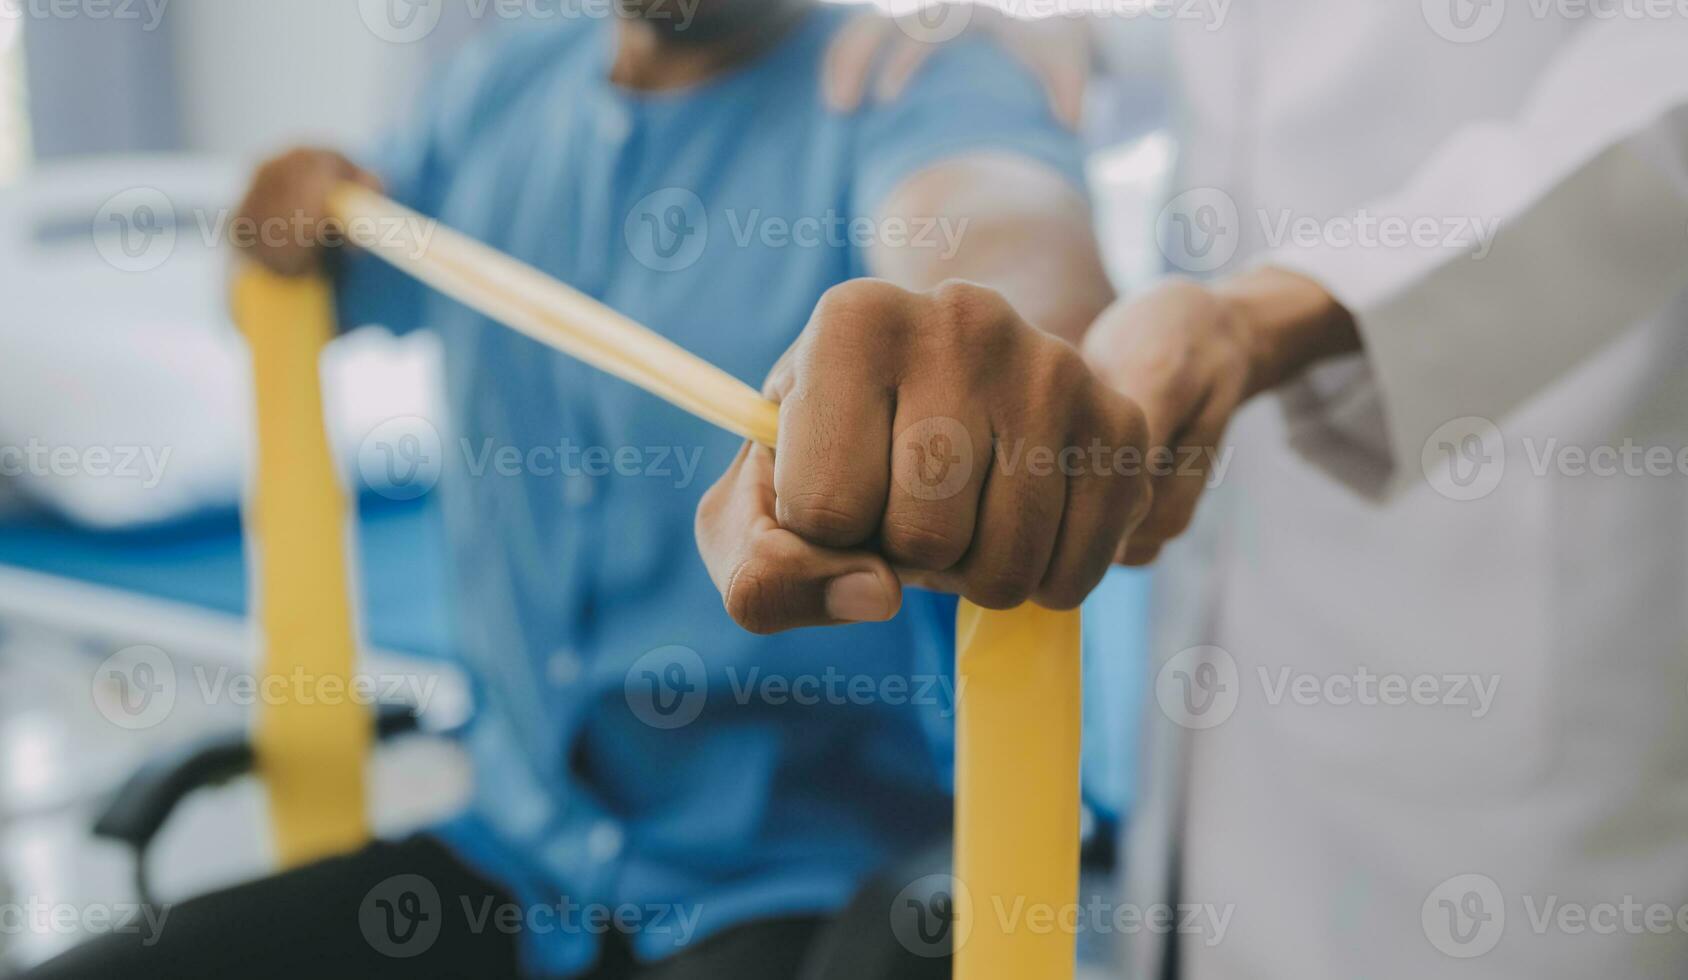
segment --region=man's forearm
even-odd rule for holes
[[[1114,298],[1092,230],[1088,205],[1083,196],[1054,171],[1038,163],[1008,156],[982,155],[934,166],[912,177],[893,193],[876,220],[905,222],[911,227],[936,229],[925,244],[877,245],[867,254],[871,273],[912,290],[927,290],[948,279],[965,279],[999,291],[1026,321],[1075,344]]]

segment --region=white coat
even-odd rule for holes
[[[1248,408],[1228,434],[1233,456],[1191,539],[1168,555],[1148,742],[1152,775],[1129,850],[1130,902],[1212,907],[1176,935],[1183,976],[1197,980],[1415,980],[1449,978],[1678,980],[1688,976],[1688,452],[1688,4],[1658,0],[1235,0],[1217,25],[1193,5],[1171,20],[1183,157],[1161,231],[1172,266],[1207,275],[1271,261],[1317,278],[1356,315],[1366,349]],[[1129,976],[1153,978],[1164,944],[1137,929]]]

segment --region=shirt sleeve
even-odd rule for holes
[[[381,325],[400,334],[420,327],[424,292],[419,283],[367,252],[348,245],[335,255],[333,268],[338,326],[343,332],[367,325]],[[435,213],[429,208],[430,189],[438,183],[433,120],[419,114],[416,120],[392,131],[369,152],[358,154],[356,162],[382,179],[385,194],[400,204],[426,215]]]
[[[498,41],[474,41],[422,90],[406,117],[354,161],[380,178],[387,197],[425,216],[438,217],[453,169],[456,152],[472,138],[478,103],[498,62]],[[426,290],[420,283],[366,252],[348,246],[336,256],[334,271],[338,323],[342,332],[368,325],[381,325],[398,334],[421,328]]]
[[[1403,485],[1430,434],[1449,420],[1473,416],[1497,421],[1591,357],[1633,324],[1666,306],[1688,283],[1688,73],[1683,70],[1688,24],[1647,21],[1597,24],[1567,46],[1543,74],[1518,117],[1469,126],[1453,134],[1389,200],[1367,203],[1371,213],[1470,217],[1495,230],[1487,244],[1474,234],[1457,250],[1440,241],[1387,249],[1345,249],[1326,245],[1273,251],[1263,261],[1306,274],[1324,285],[1356,318],[1365,353],[1321,367],[1282,393],[1292,441],[1301,453],[1362,493],[1383,498]]]
[[[1016,60],[987,40],[967,38],[945,43],[921,66],[900,98],[865,110],[859,123],[851,206],[853,214],[874,214],[904,179],[945,159],[985,152],[1011,153],[1046,164],[1070,180],[1082,192],[1086,188],[1081,141],[1054,117],[1040,83]]]

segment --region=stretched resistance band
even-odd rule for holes
[[[1080,622],[1078,614],[1054,612],[1030,604],[1008,612],[990,611],[962,602],[957,625],[956,851],[953,888],[955,976],[961,980],[1064,980],[1073,976],[1076,942],[1070,914],[1077,900],[1079,856]],[[386,234],[370,253],[456,300],[536,340],[622,378],[738,435],[772,448],[776,441],[779,409],[748,385],[617,312],[532,268],[357,186],[345,185],[334,196],[331,208],[347,228],[426,229],[426,239]],[[331,746],[321,735],[293,742],[293,733],[315,727],[302,704],[270,705],[259,746],[267,774],[314,773],[318,779],[271,779],[272,808],[283,853],[297,853],[363,822],[361,795],[345,795],[345,772],[362,769],[369,719],[362,719],[363,735]],[[253,508],[257,537],[322,540],[311,560],[338,565],[332,576],[300,563],[258,565],[264,596],[311,596],[325,610],[346,607],[339,492],[312,478],[265,484],[260,498],[298,495],[296,507]],[[322,285],[247,270],[237,292],[238,312],[253,343],[260,381],[266,380],[263,360],[314,361],[328,332],[329,308]],[[319,408],[314,416],[259,391],[260,437],[327,453]],[[295,652],[320,673],[350,669],[338,652],[351,635],[347,617],[344,637],[335,643],[310,643]],[[269,621],[275,603],[266,600],[267,669],[292,666],[276,647],[297,637]],[[268,380],[297,385],[298,399],[316,399],[319,387],[289,374]],[[356,802],[356,821],[318,814],[317,807],[345,807]],[[339,629],[342,619],[326,616],[318,625]]]
[[[246,505],[246,523],[262,649],[261,677],[270,682],[258,714],[255,741],[259,770],[266,783],[279,860],[287,867],[355,849],[367,840],[364,764],[373,738],[373,719],[351,696],[356,649],[345,535],[347,505],[335,472],[324,422],[318,366],[320,354],[332,335],[333,309],[326,282],[310,279],[284,279],[254,266],[242,270],[233,288],[234,315],[249,343],[256,401],[257,449]]]

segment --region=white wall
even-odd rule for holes
[[[253,156],[302,139],[358,147],[401,112],[422,78],[431,51],[427,44],[393,44],[376,37],[361,19],[357,0],[172,0],[172,12],[181,126],[185,149]]]

